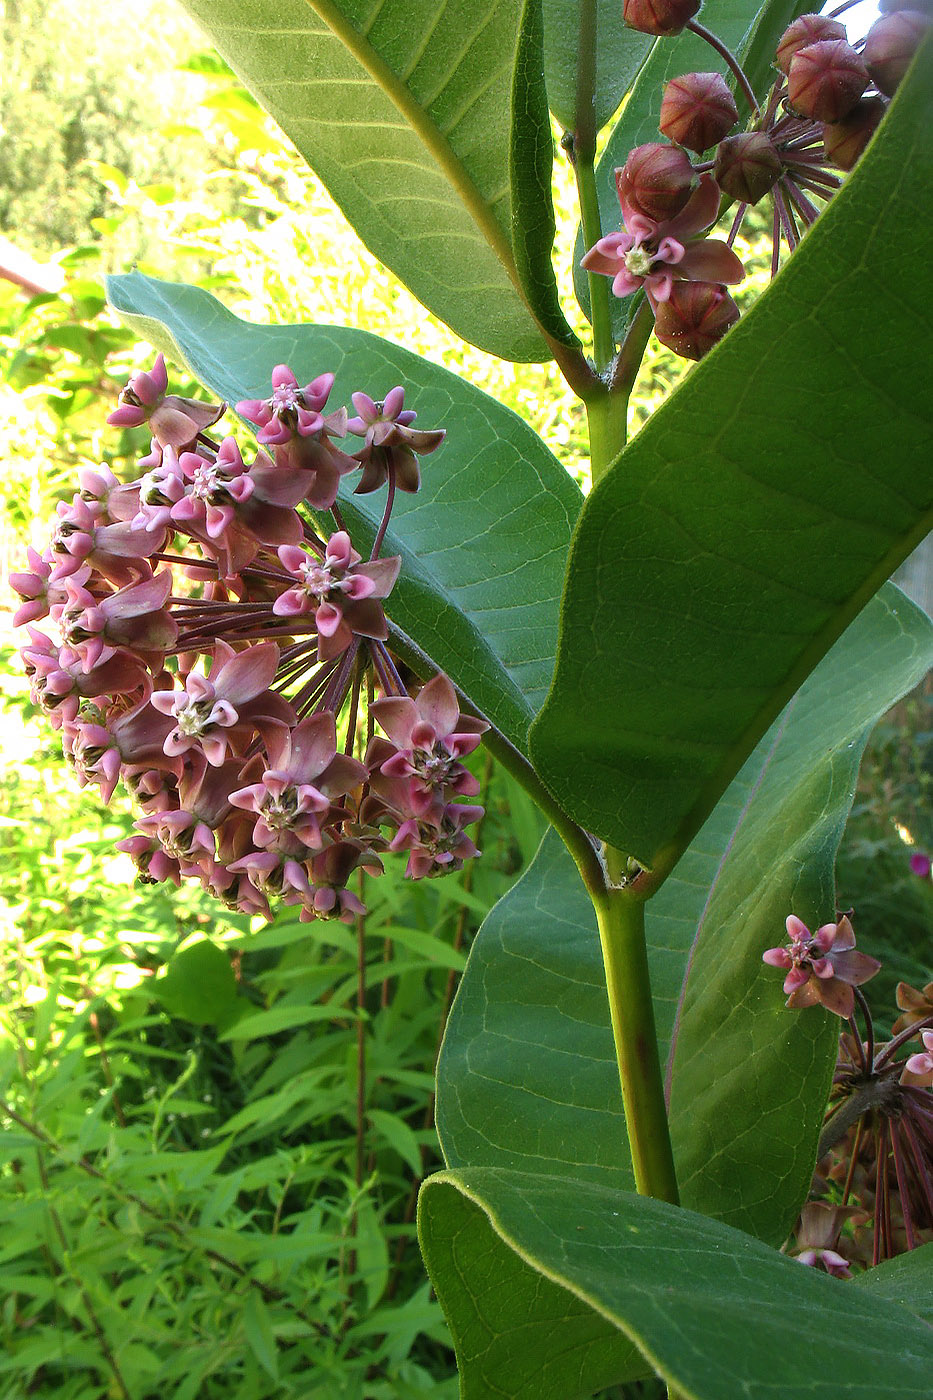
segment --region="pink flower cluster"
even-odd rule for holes
[[[738,321],[739,311],[725,287],[743,281],[744,267],[731,249],[748,209],[769,195],[772,206],[772,276],[778,269],[782,239],[791,250],[828,200],[841,183],[836,170],[850,170],[866,148],[931,21],[927,15],[892,3],[872,27],[863,45],[851,46],[838,19],[815,13],[799,15],[780,36],[774,57],[778,74],[762,110],[737,59],[695,19],[700,0],[624,0],[623,18],[630,27],[665,40],[689,28],[715,48],[718,63],[725,58],[752,117],[746,129],[733,133],[740,116],[734,95],[721,72],[695,72],[670,78],[663,91],[659,127],[664,140],[635,147],[615,174],[623,227],[600,238],[581,260],[586,270],[611,277],[613,294],[624,299],[643,287],[655,316],[657,338],[681,357],[699,359]],[[706,235],[730,201],[738,205],[727,240],[711,239]]]
[[[451,681],[439,674],[411,698],[389,651],[384,603],[398,578],[400,559],[378,557],[396,489],[418,489],[417,457],[438,448],[444,431],[416,431],[399,386],[379,405],[364,394],[353,395],[359,418],[324,410],[334,377],[324,373],[302,388],[286,365],[275,368],[270,398],[237,405],[259,429],[260,451],[247,463],[232,435],[217,442],[206,435],[225,407],[171,396],[161,355],[150,372],[133,376],[109,422],[126,428],[148,423],[152,439],[136,480],[122,484],[107,467],[82,470],[74,500],[60,504],[52,538],[44,552],[29,550],[29,568],[10,579],[23,600],[14,620],[29,629],[22,654],[35,699],[57,727],[81,784],[96,784],[108,802],[121,779],[138,804],[137,833],[122,844],[147,880],[193,878],[233,908],[269,916],[274,899],[300,907],[300,918],[353,918],[364,906],[348,885],[355,871],[381,872],[383,851],[405,851],[414,878],[451,871],[477,852],[465,829],[480,818],[483,808],[457,800],[479,792],[463,761],[479,743],[487,722],[462,714]],[[388,483],[386,512],[369,560],[354,549],[335,502],[340,478],[361,468],[366,492]],[[306,508],[331,511],[339,528],[326,538]],[[355,455],[336,445],[349,431],[366,440]],[[360,697],[377,694],[364,714]]]

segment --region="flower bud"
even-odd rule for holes
[[[669,81],[664,88],[659,125],[662,133],[669,139],[700,154],[722,139],[731,129],[738,118],[738,110],[733,96],[723,76],[717,72],[687,74]]]
[[[868,70],[855,50],[844,40],[829,39],[816,42],[798,50],[792,59],[788,73],[788,101],[796,112],[823,122],[838,122],[850,112],[864,92],[869,82]]]
[[[691,18],[700,10],[701,0],[623,0],[623,20],[629,27],[644,33],[660,37],[669,37],[680,33]]]
[[[695,360],[700,360],[739,318],[739,309],[729,293],[719,284],[699,281],[674,281],[668,300],[656,304],[655,333],[660,342],[680,357]]]
[[[863,97],[853,110],[839,123],[823,124],[823,143],[827,157],[841,169],[848,171],[853,168],[875,131],[885,111],[886,104],[883,98],[875,96]]]
[[[811,13],[802,15],[788,26],[779,40],[776,52],[776,65],[787,76],[791,61],[798,50],[818,41],[830,39],[846,40],[847,32],[843,24],[824,15]]]
[[[713,173],[721,189],[732,198],[741,202],[754,205],[770,191],[780,178],[783,168],[779,153],[767,135],[762,132],[751,132],[728,137],[719,144]]]
[[[914,9],[904,9],[883,16],[874,23],[866,36],[863,57],[871,78],[881,92],[890,97],[894,94],[930,24],[929,16]]]
[[[631,150],[624,166],[615,172],[618,195],[624,210],[627,205],[650,218],[660,222],[675,216],[684,208],[695,185],[695,173],[689,160],[683,151],[674,146],[661,143],[648,143]]]

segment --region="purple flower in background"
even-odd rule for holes
[[[909,861],[910,870],[917,877],[925,880],[930,879],[931,873],[931,860],[929,856],[924,853],[918,851],[911,854]]]
[[[763,962],[788,971],[782,988],[788,996],[786,1006],[797,1008],[820,1004],[842,1017],[850,1017],[854,1009],[853,987],[870,979],[881,968],[878,960],[855,950],[855,935],[848,917],[844,916],[838,923],[822,925],[813,935],[799,918],[790,914],[785,923],[790,942],[785,946],[772,948],[763,953]]]

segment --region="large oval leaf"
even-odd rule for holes
[[[465,339],[506,359],[535,361],[552,357],[526,299],[514,253],[514,240],[510,155],[516,142],[537,142],[537,129],[519,95],[519,132],[513,131],[513,78],[521,43],[526,0],[493,0],[479,7],[459,0],[387,0],[376,6],[357,0],[182,0],[188,10],[322,180],[364,242],[432,310]]]
[[[450,372],[363,331],[327,326],[252,326],[238,319],[205,291],[133,274],[108,280],[112,306],[149,341],[188,366],[196,377],[228,402],[268,394],[272,367],[286,361],[303,383],[328,368],[337,375],[331,403],[349,403],[350,393],[364,387],[378,400],[396,383],[404,384],[421,426],[448,428],[448,438],[437,454],[425,460],[422,490],[413,497],[399,494],[384,552],[402,554],[404,564],[388,610],[392,617],[514,743],[524,749],[528,724],[543,700],[553,667],[558,599],[570,533],[581,501],[579,490],[533,431],[511,411]],[[355,537],[371,539],[384,507],[384,495],[341,495],[341,509]]]
[[[933,524],[933,356],[922,210],[933,182],[933,144],[929,132],[929,92],[933,77],[933,39],[925,44],[867,156],[768,291],[647,424],[587,499],[570,556],[554,685],[532,733],[531,750],[538,771],[578,822],[647,865],[669,869],[768,725],[849,621]]]
[[[419,1235],[434,1287],[449,1318],[457,1349],[463,1400],[547,1396],[547,1400],[580,1400],[593,1394],[586,1350],[580,1348],[581,1369],[566,1367],[536,1392],[529,1383],[539,1376],[541,1329],[536,1301],[527,1287],[515,1298],[504,1262],[509,1250],[541,1277],[550,1329],[548,1352],[553,1356],[562,1343],[573,1353],[580,1326],[580,1303],[618,1330],[683,1400],[738,1400],[773,1395],[785,1400],[838,1400],[842,1396],[889,1400],[927,1400],[933,1365],[933,1329],[905,1307],[809,1268],[720,1223],[660,1201],[605,1189],[573,1179],[485,1169],[437,1174],[423,1186],[419,1203]],[[504,1351],[508,1341],[506,1375],[491,1371],[488,1358]],[[568,1317],[561,1320],[554,1295],[559,1288],[568,1294]]]
[[[835,1054],[839,1020],[822,1010],[794,1013],[785,1009],[780,976],[760,962],[763,950],[781,941],[787,912],[822,923],[834,908],[832,870],[867,731],[890,704],[922,678],[933,659],[933,623],[889,585],[839,640],[746,763],[672,875],[646,909],[656,1024],[671,1093],[671,1126],[683,1202],[776,1244],[786,1236],[808,1187]],[[438,1071],[437,1123],[446,1160],[451,1167],[494,1166],[575,1177],[615,1189],[632,1187],[595,915],[570,856],[551,832],[529,870],[489,914],[474,944],[447,1029]]]

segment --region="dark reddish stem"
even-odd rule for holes
[[[858,986],[853,986],[854,997],[863,1015],[865,1023],[867,1044],[864,1053],[866,1072],[874,1066],[874,1037],[873,1020],[870,1008],[864,995]],[[861,1050],[861,1040],[859,1044]]]
[[[901,1202],[906,1236],[907,1250],[913,1250],[918,1242],[914,1233],[905,1168],[902,1158],[902,1150],[899,1143],[899,1133],[894,1123],[889,1121],[889,1131],[899,1196]]]
[[[882,1238],[884,1218],[882,1197],[883,1193],[884,1161],[883,1133],[880,1127],[876,1133],[876,1162],[875,1197],[873,1213],[873,1242],[872,1267],[876,1267],[882,1257]]]
[[[857,1123],[848,1170],[842,1196],[842,1205],[846,1206],[850,1194],[859,1153],[864,1126],[864,1118],[860,1117]]]
[[[917,1134],[906,1113],[900,1122],[906,1138],[910,1151],[914,1173],[923,1197],[927,1215],[927,1226],[933,1226],[933,1184],[924,1154],[923,1145],[918,1139]]]
[[[931,1014],[907,1027],[888,1043],[880,1053],[874,1067],[876,1071],[881,1069],[884,1065],[903,1044],[914,1038],[918,1038],[922,1030],[929,1027],[933,1027],[933,1012]]]
[[[377,559],[387,530],[389,521],[394,504],[396,489],[396,472],[390,457],[387,473],[388,486],[386,506],[382,522],[375,538],[370,558],[371,561]]]

